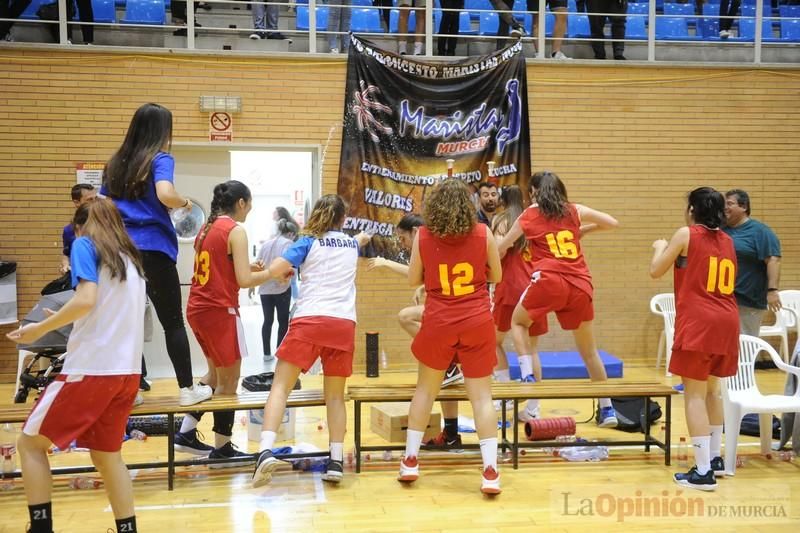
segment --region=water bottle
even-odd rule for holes
[[[185,207],[173,209],[170,212],[170,217],[173,223],[173,224],[177,224],[181,222],[185,217],[189,215],[191,211]]]
[[[678,466],[684,467],[688,466],[688,451],[686,439],[685,437],[680,437],[678,446],[677,457]]]
[[[382,459],[385,461],[389,462],[393,461],[393,455],[391,450],[385,450],[383,453]]]
[[[567,447],[560,450],[559,455],[563,458],[569,461],[589,461],[594,462],[608,459],[608,448],[604,446],[593,446],[591,447]]]
[[[8,423],[0,426],[0,459],[2,459],[2,464],[0,467],[0,490],[9,490],[13,488],[14,480],[13,474],[16,472],[16,427],[12,424]]]
[[[129,437],[130,439],[135,440],[143,441],[147,440],[147,434],[139,430],[135,429],[134,429],[130,432]]]
[[[380,357],[381,364],[381,368],[385,371],[388,367],[388,357],[385,351],[386,350],[381,350],[381,359]]]
[[[787,462],[791,462],[793,461],[795,456],[793,451],[786,451],[784,452],[780,452],[779,457],[781,461]]]
[[[97,479],[80,476],[76,476],[70,480],[70,488],[77,490],[98,489],[102,486],[102,482]]]

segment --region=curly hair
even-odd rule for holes
[[[321,237],[328,231],[340,228],[344,221],[346,208],[344,202],[338,195],[332,194],[323,195],[315,204],[305,228],[301,232],[302,235],[309,235],[317,238]]]
[[[447,179],[433,188],[425,203],[423,215],[426,227],[435,235],[441,237],[451,237],[464,235],[469,233],[476,223],[476,210],[467,186],[460,179]]]

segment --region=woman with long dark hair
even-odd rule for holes
[[[62,368],[58,376],[43,392],[24,425],[17,444],[30,517],[30,532],[53,532],[51,503],[52,481],[48,453],[53,445],[66,450],[73,441],[90,450],[91,459],[104,481],[118,531],[136,532],[133,492],[130,476],[120,452],[127,421],[139,386],[144,324],[145,284],[140,255],[126,232],[118,211],[110,200],[98,199],[78,207],[73,220],[77,238],[72,244],[70,258],[72,284],[76,293],[62,308],[41,322],[26,325],[7,335],[12,342],[29,344],[49,332],[73,323]]]
[[[250,264],[248,257],[248,241],[245,229],[240,224],[244,222],[252,207],[252,197],[249,188],[239,181],[232,180],[214,186],[210,217],[194,241],[195,254],[194,271],[187,309],[187,320],[206,357],[209,371],[202,381],[212,387],[215,396],[236,394],[240,375],[241,360],[246,354],[246,345],[239,313],[239,289],[256,286],[275,277],[269,269],[263,270],[263,263]],[[231,440],[234,417],[234,410],[213,412],[215,441],[213,449],[198,439],[196,427],[203,413],[187,413],[175,438],[175,448],[182,451],[219,459],[246,456],[234,448]],[[212,464],[211,468],[228,466],[223,464]]]
[[[278,360],[270,392],[265,406],[258,461],[253,477],[253,485],[257,487],[269,482],[280,461],[272,455],[272,451],[288,398],[300,373],[308,371],[318,358],[322,361],[324,380],[323,384],[329,432],[330,456],[322,480],[338,484],[343,476],[343,444],[346,427],[345,387],[347,378],[351,375],[355,338],[356,313],[355,302],[355,279],[359,248],[367,244],[370,238],[365,232],[353,237],[341,232],[345,219],[345,204],[339,196],[330,194],[322,197],[317,201],[301,236],[282,256],[273,260],[269,268],[280,279],[289,277],[296,269],[303,278],[294,314],[287,333],[276,354]]]
[[[406,447],[400,466],[398,481],[409,483],[419,478],[418,454],[434,401],[441,388],[445,372],[456,356],[461,364],[466,390],[472,406],[483,462],[481,492],[488,494],[500,494],[500,478],[497,469],[497,417],[491,399],[491,374],[496,363],[494,327],[487,284],[501,280],[501,268],[495,240],[486,225],[477,223],[476,210],[467,187],[461,180],[447,179],[435,187],[426,199],[424,210],[425,225],[419,229],[413,243],[408,282],[413,286],[424,284],[427,296],[420,329],[412,342],[412,352],[419,362],[416,390],[409,409]]]
[[[271,347],[271,333],[276,313],[278,322],[278,329],[276,343],[276,349],[281,343],[288,329],[290,308],[292,293],[291,280],[270,280],[258,287],[264,318],[261,331],[262,335],[263,357],[266,362],[273,359]],[[266,265],[270,264],[275,259],[281,256],[296,239],[299,232],[299,226],[286,208],[277,207],[273,216],[276,224],[276,234],[262,244],[257,260]]]
[[[683,486],[708,491],[716,489],[715,475],[724,475],[725,467],[720,453],[724,421],[720,379],[735,375],[738,369],[739,315],[734,293],[737,266],[737,258],[733,241],[721,228],[724,219],[725,200],[721,193],[709,187],[701,187],[689,192],[685,214],[687,225],[678,229],[669,242],[661,238],[653,242],[654,251],[649,272],[654,279],[663,276],[674,264],[674,277],[676,312],[675,333],[669,371],[682,377],[685,393],[685,412],[696,463],[688,472],[674,474],[674,481]]]
[[[524,236],[532,251],[534,270],[529,284],[513,311],[511,329],[519,359],[523,381],[535,381],[532,360],[532,348],[529,336],[531,325],[546,320],[547,313],[554,312],[562,328],[573,332],[577,348],[586,366],[592,381],[607,381],[607,374],[598,353],[593,328],[594,311],[592,278],[582,252],[580,241],[582,224],[595,224],[597,229],[611,229],[617,227],[618,221],[611,216],[583,205],[569,202],[565,185],[556,174],[549,172],[537,172],[531,178],[532,203],[520,216],[499,244],[500,254],[505,254],[519,238]],[[610,398],[600,398],[597,422],[600,427],[615,427],[618,422]]]
[[[194,385],[189,344],[182,313],[180,284],[176,266],[178,250],[177,237],[169,215],[169,209],[184,208],[191,209],[191,201],[178,193],[174,186],[174,159],[169,153],[172,141],[172,112],[158,104],[148,103],[138,108],[132,119],[122,145],[106,164],[101,194],[111,198],[119,210],[129,235],[141,253],[147,284],[147,292],[164,330],[167,352],[175,371],[180,391],[180,404],[186,406],[198,403],[211,397],[212,391],[208,385]]]

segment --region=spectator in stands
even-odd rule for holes
[[[415,27],[414,32],[415,36],[414,49],[414,55],[423,55],[423,45],[425,34],[425,8],[427,0],[398,0],[398,6],[400,10],[398,22],[398,33],[405,34],[409,32],[408,26],[410,14],[413,6],[415,14]],[[398,51],[401,56],[407,54],[407,36],[401,35],[398,45]]]
[[[262,3],[251,4],[252,10],[252,16],[255,32],[249,35],[250,38],[255,40],[262,39],[291,40],[291,39],[278,31],[278,23],[280,6],[276,3],[271,3],[268,5]]]
[[[390,18],[391,10],[394,6],[392,0],[372,0],[373,6],[380,9],[380,15],[387,34],[390,30]]]
[[[725,198],[725,226],[723,230],[733,239],[738,265],[734,292],[739,311],[741,333],[757,337],[766,308],[776,313],[781,307],[779,292],[780,267],[781,253],[780,242],[774,232],[767,226],[759,221],[750,218],[751,208],[748,192],[738,189],[727,191]]]
[[[185,0],[173,0],[171,4],[172,22],[177,25],[183,25],[187,24],[187,13],[186,6],[187,4]],[[187,29],[183,28],[172,33],[176,36],[187,36]],[[193,3],[195,16],[199,5],[198,1]],[[195,28],[203,27],[197,22],[196,15],[194,24]]]
[[[70,264],[69,260],[72,244],[76,238],[73,223],[65,225],[62,232],[62,252],[61,265],[60,269],[63,274],[70,270]],[[82,183],[74,185],[71,190],[71,198],[76,209],[82,205],[96,198],[97,192],[91,184]]]
[[[75,11],[75,4],[77,4],[79,17],[81,22],[94,23],[93,9],[91,0],[73,0],[67,0],[67,12],[70,19],[74,19]],[[83,42],[85,44],[92,44],[94,39],[94,26],[88,25],[80,25]],[[59,24],[49,24],[48,28],[54,42],[60,42]],[[67,25],[68,43],[72,44],[74,40],[74,26]]]
[[[720,15],[719,24],[719,37],[722,39],[728,39],[731,35],[730,30],[734,20],[734,18],[737,14],[740,8],[741,0],[720,0],[719,17]]]
[[[31,0],[0,0],[0,18],[5,18],[16,19],[25,11],[31,2]],[[13,38],[10,31],[14,23],[13,21],[0,22],[0,40],[13,41]]]
[[[439,37],[437,43],[438,55],[443,56],[456,56],[457,36],[459,34],[460,16],[460,10],[464,9],[465,4],[464,0],[442,0],[442,14],[439,31],[439,34],[444,35]]]
[[[351,18],[351,8],[352,0],[325,0],[325,3],[330,4],[328,19],[328,33],[329,50],[331,54],[346,53],[349,47],[349,34]]]
[[[498,11],[499,21],[498,31],[497,35],[502,38],[496,39],[496,49],[503,49],[508,43],[504,37],[509,34],[509,28],[511,28],[511,37],[514,39],[524,36],[526,32],[523,25],[517,20],[513,16],[511,12],[511,7],[503,0],[490,0],[494,9]]]
[[[567,60],[572,58],[565,55],[561,50],[563,40],[566,34],[567,26],[567,11],[568,9],[567,0],[547,0],[546,3],[555,14],[555,25],[553,31],[553,37],[551,57],[558,60]],[[537,24],[540,18],[537,13],[539,4],[538,0],[527,0],[527,10],[534,13],[534,26],[533,35],[534,40],[538,34]]]
[[[626,22],[627,0],[588,0],[588,4],[591,38],[598,39],[591,42],[595,58],[601,60],[606,59],[604,26],[607,18],[610,20],[612,41],[613,56],[615,60],[625,60],[624,53],[624,43]],[[592,13],[611,13],[617,15],[595,14]]]

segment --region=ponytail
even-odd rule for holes
[[[713,229],[719,228],[724,220],[725,199],[721,193],[710,187],[702,187],[692,190],[688,195],[687,203],[688,203],[687,209],[690,209],[693,222],[707,227]]]
[[[329,194],[321,197],[315,204],[311,214],[302,234],[319,238],[328,231],[339,228],[344,221],[345,213],[345,206],[344,201],[337,195],[333,194]]]
[[[535,201],[538,205],[539,211],[548,219],[560,219],[566,217],[568,213],[568,198],[566,189],[563,183],[557,175],[549,171],[536,172],[531,178],[531,187],[536,190],[533,196]]]
[[[219,184],[214,187],[210,213],[207,221],[202,230],[200,237],[197,241],[195,248],[196,250],[200,249],[214,221],[221,215],[232,214],[239,200],[251,201],[252,196],[248,187],[241,182],[234,180],[230,180]]]

